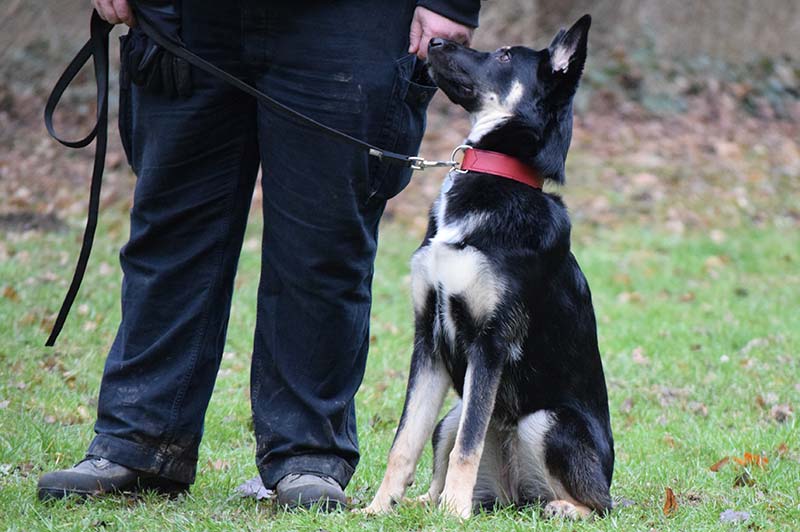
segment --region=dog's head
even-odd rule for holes
[[[441,38],[432,39],[429,44],[428,54],[432,76],[438,85],[453,102],[462,106],[471,114],[472,127],[467,142],[473,146],[504,153],[517,157],[537,169],[546,178],[562,183],[564,179],[564,166],[572,132],[572,102],[586,61],[588,32],[591,22],[590,15],[584,15],[568,30],[559,30],[548,48],[539,51],[520,46],[505,47],[490,53],[480,52]]]

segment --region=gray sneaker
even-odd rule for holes
[[[46,473],[39,480],[37,490],[39,499],[43,501],[63,498],[69,495],[75,495],[80,497],[97,496],[118,492],[134,492],[150,490],[169,495],[176,495],[182,492],[188,491],[189,485],[140,472],[115,463],[103,458],[92,457],[85,459],[72,468]]]
[[[327,476],[307,473],[305,474],[290,474],[281,479],[276,486],[277,500],[280,506],[291,508],[301,507],[308,509],[317,504],[322,511],[342,510],[346,505],[346,499],[343,489],[335,480]]]

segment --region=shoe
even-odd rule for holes
[[[69,495],[75,495],[80,497],[97,496],[120,492],[136,492],[150,490],[169,495],[175,495],[189,490],[189,484],[177,482],[131,469],[103,458],[92,457],[85,459],[72,468],[47,473],[40,477],[37,488],[39,500],[61,499]]]
[[[346,499],[343,489],[335,480],[328,476],[313,474],[289,474],[281,479],[276,487],[278,505],[292,509],[299,507],[309,509],[317,505],[323,511],[331,511],[344,508],[346,504]]]

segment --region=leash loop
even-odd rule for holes
[[[92,15],[90,39],[78,53],[58,81],[49,97],[45,108],[44,119],[48,131],[52,137],[65,146],[72,148],[83,148],[95,139],[95,154],[90,189],[88,214],[79,256],[71,282],[50,334],[45,346],[53,346],[66,320],[67,316],[76,297],[86,270],[93,242],[98,219],[101,188],[107,145],[109,56],[109,36],[113,25],[103,21],[95,10]],[[65,90],[90,57],[93,61],[97,91],[96,100],[96,122],[90,134],[78,141],[67,141],[57,135],[53,126],[53,114]]]

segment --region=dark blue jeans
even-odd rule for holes
[[[329,475],[345,486],[359,459],[353,398],[363,377],[368,346],[372,280],[378,224],[386,200],[406,186],[411,172],[370,159],[367,154],[275,113],[223,83],[194,71],[195,92],[190,99],[169,99],[126,85],[121,90],[120,129],[127,156],[138,177],[131,216],[131,238],[122,251],[122,321],[106,363],[100,393],[96,434],[87,453],[181,482],[193,482],[204,418],[223,351],[236,269],[258,167],[263,167],[263,251],[251,376],[251,393],[258,467],[266,486],[273,486],[289,472],[311,472]],[[255,0],[203,1],[184,2],[182,37],[189,48],[312,118],[390,150],[416,154],[423,133],[425,109],[435,89],[422,81],[422,67],[406,51],[414,1],[377,2],[373,0],[267,2]]]

